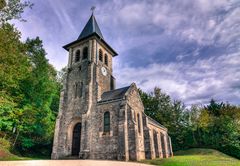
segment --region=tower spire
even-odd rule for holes
[[[96,8],[97,7],[93,6],[91,7],[92,15],[94,15],[94,12]]]
[[[100,29],[98,25],[95,17],[94,14],[96,8],[97,7],[93,6],[90,8],[92,12],[92,14],[89,19],[87,23],[84,27],[77,39],[77,40],[74,41],[62,47],[65,48],[67,50],[69,50],[71,45],[72,46],[75,43],[80,42],[78,41],[86,39],[93,36],[94,36],[100,39],[110,50],[111,51],[113,52],[113,56],[115,56],[117,55],[116,51],[111,48],[105,41],[102,34]]]
[[[103,36],[99,27],[96,20],[94,15],[94,11],[95,7],[94,6],[90,9],[92,10],[92,14],[90,18],[82,31],[79,37],[78,36],[78,40],[82,39],[91,35],[96,34],[101,38],[103,39]]]

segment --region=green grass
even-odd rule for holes
[[[141,161],[141,162],[154,165],[169,166],[240,166],[240,160],[231,157],[220,152],[216,150],[195,148],[196,149],[192,149],[181,151],[176,152],[172,158],[163,159],[145,160]]]

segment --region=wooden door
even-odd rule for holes
[[[77,123],[74,127],[73,131],[72,144],[72,155],[74,156],[78,156],[80,151],[80,147],[81,135],[81,123]]]

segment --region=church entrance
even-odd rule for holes
[[[73,131],[72,142],[72,155],[74,156],[78,156],[80,151],[80,147],[81,135],[81,123],[77,123],[74,127]]]

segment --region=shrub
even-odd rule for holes
[[[221,147],[218,149],[224,153],[237,158],[240,159],[240,147],[237,147],[232,145],[228,145],[224,147]]]
[[[8,140],[4,138],[0,138],[0,147],[2,147],[4,149],[10,150],[11,145],[9,141]]]

